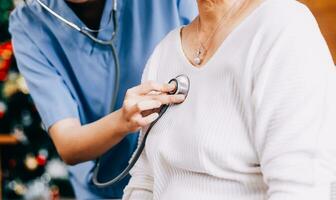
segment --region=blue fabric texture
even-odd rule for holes
[[[26,79],[31,94],[43,121],[47,129],[57,121],[67,118],[78,118],[82,124],[93,122],[109,113],[110,104],[113,92],[115,73],[115,63],[109,46],[97,44],[85,36],[70,28],[42,9],[37,3],[33,2],[29,6],[23,5],[16,8],[12,13],[10,20],[10,31],[12,35],[15,53],[20,71]],[[115,42],[121,66],[121,86],[117,98],[116,110],[121,107],[126,90],[131,87],[139,84],[144,66],[149,56],[159,41],[171,30],[181,25],[189,23],[197,14],[196,0],[118,0],[118,16],[119,28]],[[69,167],[70,177],[74,187],[77,199],[121,198],[124,186],[128,183],[128,179],[112,187],[101,189],[96,188],[90,181],[90,172],[93,166],[93,160],[78,165]],[[137,144],[137,134],[132,134],[108,152],[107,157],[102,173],[102,177],[108,177],[120,172],[120,169],[126,165]],[[76,16],[63,0],[42,0],[52,9],[65,18],[80,26],[84,26],[83,22]],[[114,28],[112,22],[108,24],[112,6],[112,0],[106,0],[104,11],[101,22],[102,30],[97,37],[101,39],[110,39]]]

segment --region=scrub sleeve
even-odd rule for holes
[[[49,52],[41,52],[34,42],[25,31],[21,28],[21,24],[19,24],[18,20],[12,20],[11,31],[13,38],[13,43],[16,55],[19,59],[17,60],[19,69],[26,81],[31,95],[47,131],[55,123],[60,120],[67,118],[79,118],[78,108],[77,104],[59,73],[48,61],[44,55],[44,54]]]

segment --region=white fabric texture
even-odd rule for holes
[[[294,0],[266,0],[243,21],[225,40],[211,59],[200,69],[191,65],[183,53],[180,36],[180,29],[174,30],[159,44],[148,62],[142,80],[154,80],[160,82],[166,82],[180,74],[186,74],[190,79],[191,85],[189,93],[184,103],[170,107],[149,134],[145,149],[136,165],[131,172],[132,177],[125,191],[123,199],[128,200],[148,199],[163,200],[204,200],[230,200],[331,200],[332,182],[336,181],[336,75],[333,61],[325,41],[311,12],[303,5]]]

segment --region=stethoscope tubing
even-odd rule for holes
[[[98,187],[104,187],[112,185],[120,181],[127,176],[136,163],[144,149],[149,133],[157,122],[158,122],[171,105],[171,104],[167,105],[163,105],[160,109],[158,118],[151,123],[148,127],[143,136],[143,138],[134,153],[125,169],[119,174],[114,178],[110,180],[103,183],[98,181],[98,172],[100,163],[98,161],[95,168],[93,172],[92,180],[94,184]],[[187,97],[189,91],[190,83],[189,78],[185,75],[180,75],[175,78],[174,78],[168,82],[171,83],[175,83],[176,87],[177,88],[173,91],[168,94],[183,94]]]
[[[98,175],[98,171],[100,163],[98,162],[95,169],[93,173],[92,180],[94,184],[98,187],[106,187],[114,184],[120,181],[127,176],[132,168],[133,168],[137,161],[140,157],[142,152],[143,152],[149,133],[158,120],[162,117],[169,107],[169,105],[164,105],[160,110],[158,118],[150,124],[143,137],[143,138],[137,148],[133,154],[133,155],[129,161],[129,163],[125,169],[113,179],[103,183],[98,181],[97,179]]]

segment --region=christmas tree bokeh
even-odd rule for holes
[[[8,32],[8,26],[9,14],[14,8],[14,3],[10,0],[0,0],[0,136],[11,136],[17,141],[15,145],[1,144],[1,194],[2,199],[58,199],[62,197],[73,197],[73,192],[68,180],[68,176],[65,164],[60,160],[52,143],[47,133],[44,129],[43,125],[37,111],[31,98],[23,77],[19,74],[15,61],[10,35]]]

